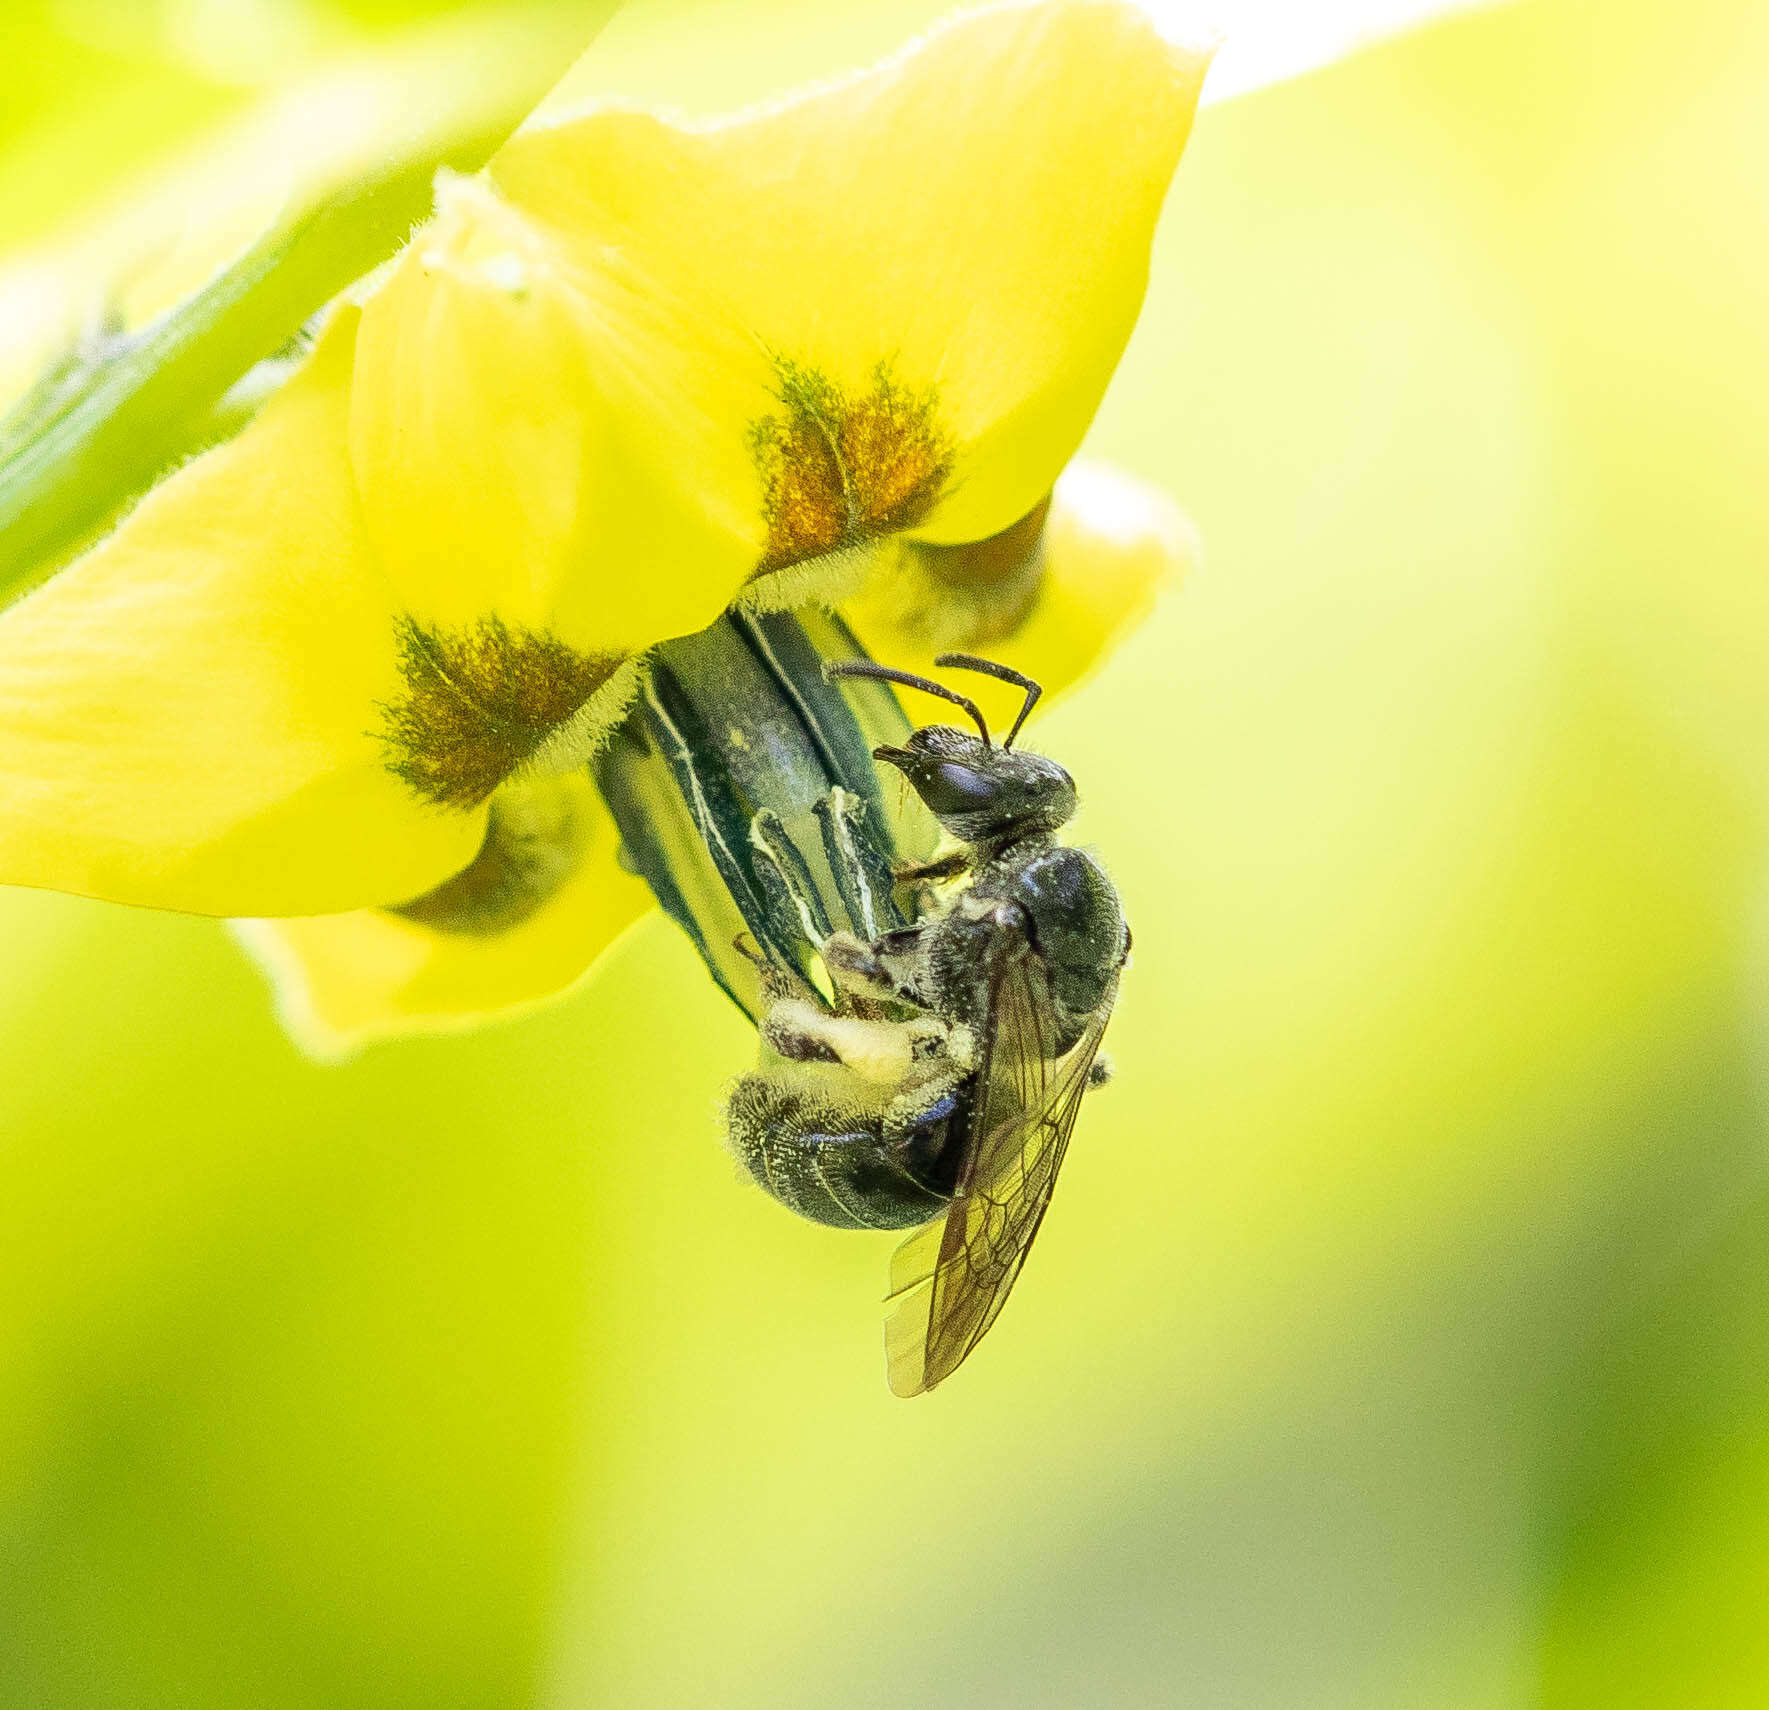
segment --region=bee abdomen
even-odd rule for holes
[[[919,1226],[944,1212],[948,1197],[910,1171],[938,1155],[950,1112],[939,1102],[900,1139],[886,1139],[886,1118],[836,1109],[814,1091],[759,1072],[740,1077],[727,1106],[727,1125],[733,1149],[751,1179],[778,1201],[809,1220],[840,1228],[898,1229]]]

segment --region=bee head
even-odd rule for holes
[[[874,758],[899,769],[948,833],[965,842],[989,841],[1055,831],[1072,817],[1076,807],[1075,784],[1065,768],[1042,756],[988,744],[975,735],[949,726],[935,725],[916,730],[902,747],[880,747]]]
[[[1020,688],[1026,696],[1007,738],[998,746],[992,743],[981,711],[971,699],[933,680],[867,660],[831,662],[824,667],[825,678],[858,677],[888,682],[935,695],[962,708],[975,723],[977,735],[941,724],[914,730],[904,746],[875,748],[874,759],[900,769],[947,832],[966,842],[1007,840],[1056,830],[1072,817],[1077,803],[1074,782],[1065,769],[1044,757],[1015,751],[1012,743],[1042,692],[1041,686],[1008,666],[969,654],[950,652],[937,655],[935,665],[977,671]]]

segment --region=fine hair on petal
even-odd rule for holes
[[[456,629],[427,623],[408,614],[399,620],[395,635],[404,692],[380,706],[387,767],[423,798],[441,807],[474,808],[546,748],[550,741],[620,669],[627,657],[620,653],[581,653],[549,632],[512,627],[493,614]]]
[[[898,377],[893,359],[880,360],[865,392],[851,392],[813,366],[777,357],[777,395],[784,409],[753,422],[748,441],[762,484],[767,540],[756,573],[766,573],[914,526],[935,506],[952,474],[954,447],[939,420],[937,388],[913,388]]]

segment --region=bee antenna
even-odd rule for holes
[[[1025,720],[1043,693],[1042,684],[1005,665],[963,652],[946,652],[937,656],[934,662],[937,667],[974,670],[1025,690],[1025,699],[1010,731],[1002,744],[1003,750],[1010,749]]]
[[[972,700],[930,679],[868,660],[856,660],[825,662],[822,672],[826,680],[841,677],[855,677],[887,682],[929,693],[961,707],[975,723],[986,747],[991,746],[989,732],[981,711]]]

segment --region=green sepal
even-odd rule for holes
[[[641,698],[595,762],[596,779],[621,831],[623,856],[689,937],[716,981],[751,1019],[759,1022],[767,1004],[757,957],[810,999],[822,992],[816,950],[806,934],[802,900],[820,932],[830,926],[866,938],[907,923],[891,893],[894,864],[924,860],[938,841],[938,827],[913,795],[882,787],[871,749],[906,739],[911,727],[887,686],[862,680],[824,681],[823,662],[864,655],[840,620],[809,610],[798,615],[728,613],[703,633],[666,642],[653,653]],[[840,818],[869,895],[865,912],[832,839],[832,819]]]

